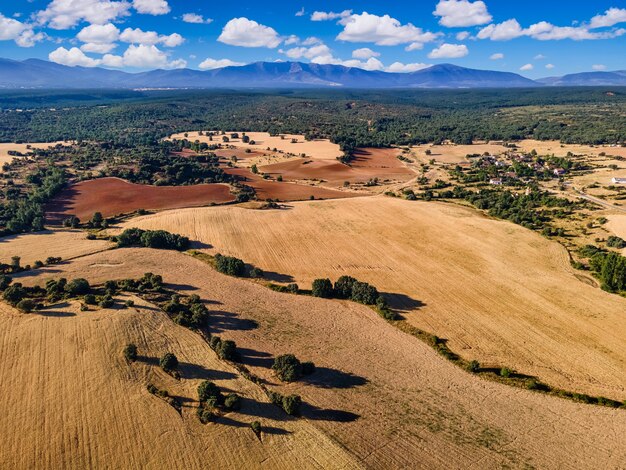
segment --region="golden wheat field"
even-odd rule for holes
[[[0,143],[0,165],[11,162],[15,157],[11,155],[9,155],[9,151],[16,151],[25,154],[29,153],[33,149],[45,149],[54,146],[58,144],[64,144],[68,142],[59,141],[58,142],[46,143]]]
[[[580,275],[571,268],[567,252],[562,246],[514,224],[487,218],[472,209],[441,203],[411,202],[382,196],[347,200],[293,203],[288,209],[263,211],[232,207],[190,209],[166,212],[129,221],[126,226],[176,231],[213,246],[209,251],[237,256],[266,271],[290,276],[303,287],[308,288],[313,279],[327,277],[333,280],[346,274],[371,283],[389,295],[393,305],[403,309],[410,324],[449,340],[450,347],[464,357],[494,367],[508,367],[540,378],[553,386],[622,400],[626,399],[626,329],[626,299],[600,291],[592,279]]]
[[[126,451],[134,466],[188,468],[200,465],[266,467],[339,468],[360,465],[367,468],[620,468],[626,461],[623,435],[626,430],[626,414],[619,410],[580,404],[482,380],[443,360],[427,345],[393,327],[367,307],[348,302],[277,293],[260,284],[221,275],[201,261],[184,254],[146,249],[119,249],[86,256],[61,266],[62,273],[45,268],[35,277],[22,276],[23,283],[42,284],[49,278],[83,276],[95,283],[120,276],[137,277],[147,271],[164,274],[164,280],[208,300],[211,332],[236,341],[244,364],[280,393],[298,393],[304,398],[303,417],[296,421],[262,416],[263,423],[293,432],[258,443],[248,429],[222,423],[200,426],[185,407],[182,418],[155,398],[145,395],[144,383],[157,380],[186,398],[192,395],[195,375],[213,377],[233,371],[217,363],[193,333],[174,326],[160,314],[140,305],[140,313],[127,310],[78,313],[74,316],[3,313],[4,335],[0,338],[1,350],[10,354],[11,362],[3,364],[3,394],[21,394],[47,379],[46,401],[56,407],[68,424],[53,439],[61,444],[44,448],[44,437],[57,420],[42,426],[29,426],[44,409],[29,411],[35,398],[15,401],[8,418],[20,424],[19,431],[35,437],[25,441],[5,428],[4,462],[12,462],[39,452],[52,462],[96,462],[109,450],[113,467]],[[131,338],[153,358],[169,348],[184,359],[183,380],[179,385],[141,361],[129,368],[118,351]],[[280,386],[270,369],[272,357],[287,352],[315,362],[318,371],[304,381]],[[261,401],[249,385],[229,376],[218,383]],[[259,413],[245,406],[231,419],[243,423]],[[98,419],[78,420],[91,412]]]

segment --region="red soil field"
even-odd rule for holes
[[[308,200],[312,195],[316,199],[333,199],[360,196],[359,194],[324,188],[317,186],[311,186],[300,184],[271,181],[265,180],[261,177],[254,174],[245,168],[225,168],[224,171],[229,174],[241,177],[241,181],[245,184],[255,189],[258,199],[262,200],[273,199],[277,199],[281,201],[287,201]]]
[[[301,158],[260,167],[261,171],[275,176],[282,175],[285,180],[295,180],[312,179],[323,180],[332,185],[339,185],[346,181],[353,183],[364,182],[376,177],[382,180],[395,180],[406,181],[414,176],[413,172],[402,164],[396,157],[400,151],[396,149],[361,149],[354,153],[356,158],[349,165],[343,164],[338,161],[326,160],[314,160],[306,158]]]
[[[139,209],[168,209],[207,205],[213,203],[223,203],[235,200],[228,185],[222,184],[205,184],[189,186],[157,186],[133,184],[118,178],[110,178],[106,177],[77,183],[65,189],[46,206],[46,221],[50,224],[58,224],[64,219],[71,215],[75,215],[83,221],[89,220],[95,212],[99,211],[106,217],[132,212]]]

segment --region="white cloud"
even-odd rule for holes
[[[424,47],[424,43],[418,42],[413,42],[405,47],[405,51],[407,51],[422,50]]]
[[[141,44],[137,45],[131,44],[125,52],[123,56],[123,66],[143,68],[163,68],[168,66],[168,59],[166,53],[160,50],[154,45],[149,45]]]
[[[470,53],[466,45],[458,44],[451,44],[445,43],[440,46],[432,50],[428,55],[429,58],[434,59],[459,58],[467,56]]]
[[[345,18],[342,22],[344,29],[337,37],[338,40],[350,42],[371,42],[378,45],[391,46],[407,43],[425,43],[434,41],[440,34],[425,32],[420,28],[416,27],[410,23],[403,25],[396,19],[389,16],[390,15],[378,16],[364,12],[361,14],[355,14]]]
[[[543,60],[547,58],[546,56],[542,54],[539,54],[534,57],[534,60]]]
[[[462,31],[456,34],[456,39],[459,41],[463,41],[469,38],[470,37],[470,33],[466,31]]]
[[[295,14],[296,17],[301,17],[305,15],[305,9],[306,8],[302,7],[301,10],[297,11]]]
[[[334,62],[330,62],[338,65],[342,65],[346,67],[352,67],[372,71],[384,70],[384,65],[378,59],[374,58],[370,58],[366,61],[362,61],[354,59],[342,61],[338,59]],[[321,62],[316,62],[316,58],[312,61],[315,63],[323,63]]]
[[[119,35],[119,39],[124,42],[135,44],[153,45],[158,44],[162,44],[168,47],[177,47],[184,43],[185,39],[179,34],[175,33],[168,35],[160,35],[154,31],[144,31],[138,28],[133,29],[131,28],[127,28]]]
[[[589,28],[593,29],[605,27],[610,27],[616,24],[622,23],[626,22],[626,9],[615,8],[611,8],[606,10],[604,14],[594,16],[590,21]]]
[[[170,8],[168,2],[165,0],[133,0],[133,8],[138,12],[142,14],[157,15],[162,15],[166,14],[170,12]]]
[[[60,30],[70,29],[82,21],[94,24],[105,24],[116,19],[129,15],[130,4],[126,1],[96,0],[53,0],[47,7],[47,8],[36,13],[37,21],[41,24],[47,24],[50,28]]]
[[[331,61],[335,60],[329,47],[324,44],[320,44],[310,47],[298,47],[285,50],[279,50],[279,52],[283,53],[291,59],[300,59],[305,58],[311,60],[315,59],[322,60],[326,63],[332,63],[327,61]]]
[[[226,44],[245,47],[261,47],[274,48],[278,46],[282,41],[278,34],[273,28],[263,25],[244,17],[232,19],[225,25],[218,39],[218,41]]]
[[[380,53],[374,51],[368,48],[359,48],[361,49],[357,49],[352,52],[352,57],[356,59],[359,59],[366,60],[373,57],[379,57]]]
[[[549,63],[545,65],[545,68],[549,70],[551,70],[555,68],[555,65],[550,63]]]
[[[87,56],[78,48],[74,47],[68,50],[63,47],[60,47],[50,53],[48,57],[50,61],[60,64],[75,67],[73,66],[94,67],[99,65],[99,61]]]
[[[117,47],[117,44],[113,43],[106,44],[104,43],[86,43],[82,45],[81,44],[80,49],[84,52],[103,54],[109,53]]]
[[[120,68],[124,67],[124,60],[122,56],[113,55],[109,54],[105,54],[101,60],[101,65],[108,67],[116,68]]]
[[[593,66],[592,64],[592,69],[596,71],[602,71],[606,70],[607,67],[605,65],[601,64],[594,64]]]
[[[311,21],[325,21],[339,19],[343,19],[348,17],[352,14],[352,10],[345,10],[341,12],[329,12],[315,11],[311,16]]]
[[[182,21],[187,22],[185,23],[204,24],[209,24],[213,22],[213,19],[209,18],[205,18],[201,15],[194,13],[186,13],[182,15]]]
[[[424,69],[430,67],[430,64],[418,63],[410,63],[406,64],[399,62],[395,62],[385,69],[386,71],[396,73],[406,73],[413,72]]]
[[[353,59],[347,60],[343,60],[335,57],[329,47],[323,43],[308,47],[297,47],[286,50],[279,50],[279,52],[284,54],[291,59],[295,60],[302,59],[308,59],[312,63],[320,64],[327,65],[325,64],[342,65],[348,67],[354,67],[369,70],[381,70],[385,67],[380,61],[370,54],[365,53],[363,50],[357,50],[355,56],[353,52]],[[371,54],[380,55],[372,51],[368,49]],[[361,60],[356,56],[361,56],[360,58],[365,60]]]
[[[490,56],[490,60],[499,60],[504,59],[504,54],[502,53],[495,53]]]
[[[618,29],[610,31],[596,32],[590,31],[588,26],[584,25],[580,26],[574,26],[560,27],[544,21],[535,24],[523,29],[516,19],[511,19],[499,24],[491,24],[480,30],[477,36],[480,39],[490,39],[496,41],[505,41],[524,36],[527,36],[539,40],[562,40],[566,39],[577,40],[595,40],[615,38],[626,34],[626,29]]]
[[[530,71],[534,69],[534,68],[533,64],[527,63],[529,64],[526,64],[521,67],[520,68],[521,71]]]
[[[312,36],[311,36],[302,41],[302,45],[306,46],[310,46],[318,44],[322,44],[323,42],[322,40],[316,37]]]
[[[93,24],[82,29],[76,36],[78,40],[85,43],[108,44],[115,42],[119,37],[119,29],[111,23],[108,23],[103,25]]]
[[[181,69],[187,67],[187,61],[183,59],[175,59],[167,64],[167,68],[176,69]]]
[[[472,2],[467,0],[440,0],[436,7],[433,15],[441,17],[439,24],[448,27],[463,27],[480,25],[488,23],[492,20],[492,16],[488,12],[486,4],[482,1],[476,1]]]
[[[201,70],[208,70],[226,67],[233,66],[242,66],[247,64],[233,61],[229,59],[216,59],[208,58],[198,65]]]
[[[30,47],[34,46],[36,42],[43,40],[46,36],[42,33],[34,33],[32,26],[14,19],[5,17],[0,13],[0,41],[7,40],[14,40],[17,45],[21,47]]]
[[[287,45],[299,44],[300,43],[300,39],[298,36],[294,35],[290,35],[289,37],[284,40],[284,44]]]

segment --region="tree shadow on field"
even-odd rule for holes
[[[322,388],[334,388],[345,389],[352,388],[364,385],[368,383],[368,379],[348,372],[345,372],[335,369],[323,367],[316,367],[315,371],[312,375],[305,376],[299,380],[308,384]]]
[[[234,379],[238,376],[230,372],[219,370],[209,369],[202,365],[180,361],[177,370],[181,379],[192,379],[215,380],[229,380]],[[159,367],[160,358],[156,357],[138,355],[136,360],[150,366]]]
[[[293,276],[270,271],[264,271],[262,277],[267,280],[274,282],[281,283],[290,283],[294,282]]]
[[[166,287],[177,291],[194,291],[198,290],[198,288],[194,286],[187,284],[180,284],[168,283],[167,282]]]
[[[208,320],[209,329],[212,334],[221,333],[227,331],[248,331],[256,329],[260,326],[256,321],[250,319],[240,318],[239,315],[231,312],[221,311],[215,311],[211,310],[209,313],[209,322]]]
[[[422,308],[427,305],[419,300],[413,298],[404,294],[394,293],[381,293],[387,301],[389,305],[393,310],[401,312],[406,312]]]
[[[268,353],[262,352],[247,348],[242,348],[238,347],[237,350],[240,355],[240,360],[244,365],[252,367],[256,367],[271,368],[274,360],[272,355]]]
[[[213,246],[207,243],[200,241],[196,240],[192,240],[191,239],[189,248],[192,249],[209,249],[213,248]]]
[[[216,423],[235,427],[242,428],[250,428],[250,423],[238,421],[228,416],[219,416],[215,421]],[[292,432],[284,429],[271,426],[261,425],[261,433],[267,434],[278,435],[283,435],[292,434]]]
[[[345,423],[355,421],[360,418],[360,415],[347,411],[332,409],[325,409],[303,402],[301,408],[301,415],[307,419],[325,421],[331,421]]]

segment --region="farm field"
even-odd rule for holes
[[[131,183],[118,178],[99,178],[78,183],[65,189],[48,204],[46,213],[49,223],[56,224],[71,215],[75,215],[83,221],[89,220],[97,210],[106,217],[135,211],[139,209],[168,209],[195,206],[199,206],[234,201],[235,197],[230,192],[229,186],[224,184],[205,184],[190,186],[162,186],[140,185]]]
[[[192,132],[173,134],[169,139],[176,139],[181,140],[185,138],[192,142],[198,140],[199,142],[214,143],[222,143],[244,149],[249,149],[263,151],[274,148],[285,153],[291,153],[297,155],[305,154],[308,157],[313,157],[317,159],[330,160],[334,160],[343,154],[338,145],[332,143],[328,140],[322,139],[306,141],[303,135],[283,134],[280,136],[271,136],[265,132],[247,132],[245,133],[255,144],[243,143],[240,138],[231,138],[230,134],[237,131],[229,131],[224,134],[229,138],[229,142],[223,143],[221,135],[214,135],[212,142],[208,136],[204,135],[200,136],[197,132]],[[296,143],[291,141],[296,139]]]
[[[77,230],[45,230],[45,231],[28,234],[15,235],[0,238],[0,263],[9,263],[12,256],[20,256],[22,266],[31,265],[37,260],[44,261],[49,257],[60,257],[66,260],[104,250],[112,246],[110,242],[102,240],[87,240],[85,232]]]
[[[369,308],[349,302],[280,294],[258,284],[221,275],[202,262],[184,254],[144,249],[120,249],[87,256],[61,266],[61,274],[42,270],[39,276],[19,279],[27,283],[45,283],[47,278],[83,276],[95,283],[120,276],[137,277],[147,271],[164,273],[164,280],[176,283],[210,301],[210,332],[236,341],[244,364],[267,381],[272,390],[303,395],[303,419],[275,421],[262,416],[262,421],[281,429],[293,430],[293,434],[272,436],[271,447],[257,443],[248,429],[219,424],[200,427],[185,407],[182,419],[164,404],[146,395],[141,381],[160,380],[187,398],[194,382],[184,368],[180,385],[139,363],[130,370],[118,354],[121,347],[130,337],[153,358],[169,347],[187,363],[202,365],[207,376],[224,370],[190,331],[181,329],[164,320],[161,314],[150,311],[83,312],[70,317],[35,314],[25,316],[3,311],[4,333],[0,348],[15,359],[3,365],[3,392],[13,394],[36,387],[37,374],[23,374],[16,372],[32,366],[29,359],[48,350],[44,376],[52,383],[45,396],[71,417],[74,409],[95,410],[101,432],[123,441],[115,460],[126,451],[138,465],[146,462],[140,455],[150,455],[149,466],[178,460],[196,467],[199,448],[211,462],[260,465],[261,458],[275,457],[263,463],[279,467],[292,465],[300,451],[314,460],[296,462],[304,468],[319,467],[348,468],[355,462],[338,450],[344,448],[362,465],[369,468],[414,467],[433,468],[470,467],[619,468],[626,458],[622,437],[626,427],[626,415],[620,410],[584,405],[481,380],[443,360],[426,345],[388,324]],[[307,380],[280,386],[269,369],[272,356],[288,351],[316,363],[317,371]],[[72,456],[79,464],[86,454],[95,461],[113,446],[108,436],[96,448],[80,447],[64,433],[55,437],[69,450],[45,457],[63,463]],[[29,400],[21,400],[5,419],[29,423]],[[246,397],[256,397],[239,379],[223,377],[218,384],[242,391]],[[89,424],[70,420],[70,435],[89,435]],[[9,449],[25,445],[18,432],[4,437]],[[171,443],[167,448],[154,444],[168,427]],[[243,422],[255,413],[245,407],[232,419]],[[77,387],[75,403],[60,400]],[[59,375],[60,367],[69,368],[63,376],[76,377],[76,385]],[[106,396],[114,404],[103,409],[99,396]],[[24,431],[39,436],[45,429],[26,427]],[[80,366],[72,361],[79,351],[84,351]],[[36,448],[42,437],[29,440],[26,445]],[[67,346],[56,338],[70,336],[74,339]],[[7,463],[16,455],[11,450]]]
[[[440,203],[421,203],[383,197],[370,197],[332,201],[294,203],[288,210],[258,211],[235,207],[204,208],[169,211],[128,221],[125,226],[174,231],[211,245],[212,251],[239,257],[266,271],[293,276],[294,281],[307,289],[314,278],[329,277],[334,280],[346,274],[371,283],[390,295],[393,305],[403,309],[410,324],[449,340],[449,346],[465,358],[478,360],[486,366],[499,367],[506,366],[564,389],[626,400],[626,325],[623,320],[626,299],[604,292],[593,286],[596,282],[571,268],[566,250],[558,244],[514,224],[488,219],[471,209]]]
[[[11,155],[9,155],[8,151],[15,151],[19,152],[23,154],[30,152],[29,147],[39,149],[45,149],[54,146],[58,144],[63,144],[67,142],[59,141],[58,142],[44,143],[0,143],[0,166],[5,163],[11,162],[15,157]]]
[[[5,410],[0,418],[0,433],[3,443],[0,453],[0,466],[4,468],[206,468],[207,461],[220,468],[257,468],[264,464],[275,468],[314,467],[359,468],[354,458],[307,421],[289,419],[270,403],[257,387],[237,375],[235,369],[218,360],[215,354],[198,335],[171,322],[164,313],[135,297],[137,307],[132,309],[104,309],[81,313],[76,302],[32,315],[22,315],[4,304],[0,305],[0,372],[3,378],[0,391]],[[245,397],[241,412],[231,412],[213,424],[202,425],[196,416],[197,385],[205,378],[213,380],[219,387],[235,391]],[[157,359],[167,351],[175,352],[181,363],[181,380],[177,380],[160,370]],[[149,382],[183,401],[181,414],[164,401],[150,394],[145,387]],[[130,341],[138,345],[139,357],[136,363],[128,364],[120,352]],[[260,441],[249,427],[249,422],[260,419],[267,430]]]

